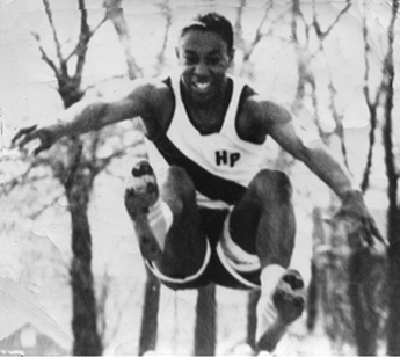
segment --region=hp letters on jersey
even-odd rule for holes
[[[232,167],[240,160],[241,154],[238,152],[229,152],[225,150],[219,150],[215,152],[215,161],[217,166],[223,166],[221,165]]]

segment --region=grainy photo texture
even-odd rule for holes
[[[400,208],[398,187],[400,171],[399,70],[399,0],[263,0],[0,0],[0,355],[27,356],[133,356],[181,355],[192,356],[400,356]]]

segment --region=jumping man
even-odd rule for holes
[[[300,316],[304,308],[305,287],[299,272],[289,269],[295,240],[295,218],[291,195],[290,178],[283,172],[260,168],[264,157],[263,144],[269,135],[284,149],[303,162],[343,200],[342,213],[359,219],[367,230],[378,233],[358,187],[344,167],[333,158],[321,142],[304,142],[294,127],[290,113],[253,89],[243,81],[228,74],[234,55],[232,24],[224,16],[214,13],[199,16],[182,29],[176,51],[181,73],[162,80],[133,80],[129,91],[116,100],[101,99],[97,102],[82,101],[64,112],[59,123],[41,128],[34,127],[22,129],[13,140],[22,146],[35,139],[41,139],[41,144],[34,153],[47,149],[61,137],[99,130],[106,126],[136,117],[141,117],[145,127],[149,161],[140,161],[131,169],[125,196],[125,205],[134,226],[144,260],[153,273],[165,284],[174,289],[195,288],[212,282],[229,287],[262,289],[257,309],[257,350],[262,351],[273,351],[290,324]]]

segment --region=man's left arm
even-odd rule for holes
[[[337,215],[338,218],[346,217],[358,220],[368,232],[375,236],[381,241],[386,244],[364,202],[363,196],[360,188],[350,173],[342,163],[334,157],[334,156],[324,144],[318,135],[307,136],[303,134],[295,127],[290,114],[287,110],[272,103],[264,103],[265,106],[264,111],[266,125],[265,130],[276,142],[297,159],[305,163],[306,166],[333,190],[342,199],[342,206]]]

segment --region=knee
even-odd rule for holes
[[[282,203],[291,201],[292,192],[292,188],[291,183],[289,176],[285,173],[281,171],[275,170],[263,169],[256,175],[251,183],[249,188],[254,189],[258,197],[269,199],[275,199]]]

